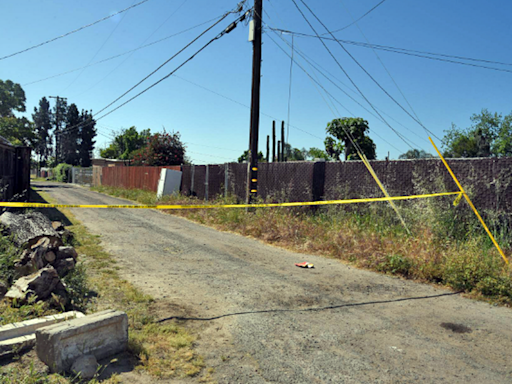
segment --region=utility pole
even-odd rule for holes
[[[282,147],[281,152],[281,161],[284,162],[288,159],[286,159],[285,148],[285,123],[286,122],[282,121],[281,130],[281,143]]]
[[[273,121],[272,126],[272,162],[276,162],[276,138],[275,125],[275,121]]]
[[[249,150],[249,164],[247,184],[247,203],[251,203],[257,195],[258,179],[258,148],[260,93],[261,61],[262,39],[262,6],[263,0],[254,0],[253,21],[250,26],[253,26],[253,60],[252,83],[251,106],[250,135]]]
[[[55,127],[54,133],[55,139],[55,158],[57,162],[60,162],[59,155],[61,141],[60,134],[60,116],[59,112],[60,106],[60,101],[62,100],[67,101],[67,98],[65,98],[57,96],[49,96],[49,98],[53,98],[56,99],[56,106],[55,108],[56,112]]]
[[[267,135],[266,148],[266,162],[269,163],[269,146],[270,142],[269,144],[270,139],[269,135]]]

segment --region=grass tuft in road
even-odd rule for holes
[[[471,211],[461,203],[457,208],[452,206],[452,199],[431,199],[400,204],[400,209],[413,235],[408,235],[397,219],[393,211],[384,203],[365,204],[348,207],[334,206],[315,209],[263,208],[249,214],[243,209],[178,210],[169,212],[221,230],[233,232],[263,240],[268,243],[299,252],[314,254],[340,259],[359,267],[421,281],[442,284],[469,293],[473,297],[489,300],[506,305],[512,305],[512,268],[505,265]],[[95,191],[147,204],[205,204],[201,200],[182,196],[174,197],[166,196],[162,201],[157,201],[155,192],[107,187],[94,187]],[[491,228],[497,235],[507,254],[511,254],[512,237],[507,228],[512,227],[511,223],[503,225],[503,218],[494,218],[489,214]],[[237,200],[220,198],[208,204],[234,204]]]

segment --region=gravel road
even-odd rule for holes
[[[73,213],[92,233],[100,235],[103,247],[118,259],[122,274],[134,284],[157,299],[165,318],[175,315],[206,318],[243,312],[243,314],[202,321],[190,320],[201,330],[197,349],[205,358],[206,365],[214,368],[214,378],[220,383],[412,383],[512,383],[512,310],[466,299],[443,289],[356,269],[331,259],[291,252],[234,234],[222,232],[153,210],[99,209],[72,209]],[[62,204],[131,204],[123,200],[99,194],[80,187],[46,183],[34,183]],[[299,269],[293,264],[302,261],[314,262],[315,269]],[[320,307],[325,309],[312,311],[303,309]]]

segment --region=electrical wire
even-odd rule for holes
[[[8,55],[0,57],[0,61],[17,55],[31,50],[42,46],[60,39],[75,33],[104,21],[138,6],[151,0],[144,0],[140,2],[110,15],[79,28],[64,34],[43,42]]]
[[[356,41],[340,39],[333,37],[328,37],[320,35],[320,39],[338,42],[346,44],[367,48],[372,48],[385,51],[417,57],[440,61],[486,69],[510,73],[512,73],[512,70],[481,65],[462,62],[464,61],[450,60],[454,59],[478,62],[507,66],[512,66],[512,63],[508,63],[496,61],[459,56],[438,53],[401,48],[384,45],[372,44]],[[298,36],[317,39],[317,36],[300,32],[296,32],[284,29],[275,29],[281,32],[284,32]],[[452,58],[450,59],[444,59],[443,57]]]
[[[157,44],[166,40],[184,33],[204,25],[221,17],[222,15],[216,17],[205,21],[199,24],[163,38],[131,50],[109,57],[93,63],[89,65],[77,68],[54,75],[27,83],[23,84],[24,87],[30,85],[65,75],[76,71],[103,63],[131,53],[148,47]]]
[[[197,55],[215,41],[219,39],[226,34],[232,31],[241,20],[245,19],[246,15],[245,13],[239,17],[227,27],[213,38],[205,44],[177,67],[172,71],[137,94],[115,108],[95,119],[95,121],[102,119],[140,96],[152,88],[171,76],[182,67],[190,61],[194,59]],[[78,124],[74,126],[69,127],[61,131],[57,134],[62,134],[74,129],[80,128],[84,124]],[[100,112],[105,110],[107,108],[103,108],[101,111],[97,112],[92,116],[97,116]]]
[[[290,124],[289,126],[290,118],[291,101],[292,89],[292,73],[294,58],[293,60],[294,50],[294,38],[292,34],[291,58],[290,65],[289,82],[288,103],[287,124],[287,134],[286,141],[288,144],[289,140],[289,130]]]
[[[409,116],[421,126],[426,132],[439,139],[437,136],[424,125],[406,109],[385,89],[382,86],[359,62],[344,46],[341,42],[337,41],[338,44],[349,56],[363,71],[394,103],[398,106]],[[311,9],[304,1],[305,0],[300,0],[301,2],[324,28],[334,39],[334,36],[325,25]],[[339,63],[323,41],[319,36],[321,42],[328,50],[337,63]],[[394,129],[386,122],[386,123],[394,132]],[[295,0],[292,0],[294,2],[295,6],[296,4]],[[349,78],[355,87],[355,85],[349,77]],[[318,35],[316,32],[315,30],[315,34]]]
[[[93,85],[86,90],[77,95],[80,96],[90,91],[102,82],[113,73],[117,71],[133,54],[136,51],[132,51],[130,54],[113,69]],[[138,48],[142,47],[157,31],[161,29],[161,27],[169,21],[189,0],[184,0],[157,28],[140,44]]]
[[[96,113],[98,114],[102,112],[111,106],[137,87],[154,74],[162,68],[172,60],[189,47],[201,37],[221,22],[230,14],[229,12],[224,15],[212,25],[202,32],[195,38],[176,53],[159,66],[149,74],[125,92],[110,103],[99,111]]]
[[[390,129],[407,145],[412,149],[414,149],[408,141],[396,130],[389,124],[377,110],[369,100],[355,83],[350,76],[339,62],[325,43],[321,38],[321,37],[312,25],[299,7],[295,0],[291,0],[294,4],[304,19],[310,27],[319,38],[319,40],[330,55],[347,77],[355,88],[356,88],[361,95],[370,106],[381,118]],[[309,7],[305,4],[303,0],[300,0],[313,15],[318,21],[319,19],[312,12]],[[357,148],[355,140],[351,140],[353,141],[353,145]],[[328,31],[324,24],[319,21],[324,27]]]
[[[344,30],[355,24],[357,24],[357,22],[361,20],[373,11],[378,7],[383,4],[386,0],[382,0],[368,11],[357,19],[358,20],[355,20],[351,23],[341,28],[331,32],[334,33]],[[323,35],[327,34],[328,33],[324,33]]]

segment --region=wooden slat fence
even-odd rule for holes
[[[138,166],[132,166],[128,167],[102,167],[101,185],[131,189],[142,189],[157,192],[158,182],[160,177],[161,169],[165,168],[180,171],[182,166],[168,166],[160,167]]]

